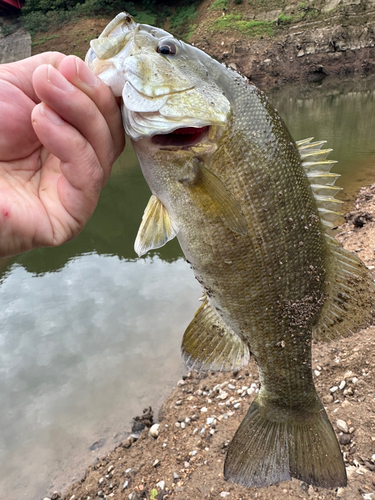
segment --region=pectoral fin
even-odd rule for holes
[[[136,239],[134,248],[138,256],[142,256],[150,250],[159,248],[176,236],[178,229],[176,225],[171,219],[165,207],[155,195],[152,195],[146,207]]]
[[[200,162],[195,158],[187,165],[186,176],[179,180],[188,191],[195,204],[199,206],[207,213],[220,216],[226,226],[234,232],[243,235],[247,235],[247,222],[242,212],[240,206],[230,191],[225,186],[221,180]]]
[[[205,300],[196,313],[193,319],[184,334],[181,349],[183,358],[188,367],[198,370],[206,371],[210,370],[217,371],[229,371],[235,369],[239,369],[248,364],[250,357],[249,347],[226,325],[215,310]]]

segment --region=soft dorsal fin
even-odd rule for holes
[[[183,339],[181,349],[183,358],[188,367],[196,370],[209,371],[229,371],[235,369],[240,369],[248,364],[250,357],[249,349],[239,336],[234,333],[223,321],[219,315],[205,299],[186,330]]]
[[[320,319],[313,332],[314,337],[320,340],[329,340],[339,337],[345,337],[373,323],[375,316],[375,287],[373,278],[366,267],[357,256],[347,251],[332,237],[326,234],[326,240],[329,251],[329,256],[327,264],[327,282],[326,299],[320,315]]]
[[[142,256],[150,250],[159,248],[163,246],[177,235],[178,229],[176,225],[170,217],[166,209],[159,199],[154,195],[152,195],[146,207],[136,239],[134,248],[138,256]]]
[[[328,250],[326,299],[320,315],[320,319],[313,332],[315,338],[322,340],[329,340],[339,337],[344,337],[369,325],[375,318],[375,287],[373,278],[366,267],[357,256],[345,250],[330,234],[326,232],[325,237]],[[311,142],[313,138],[296,142],[302,160],[302,164],[308,179],[317,204],[323,227],[327,230],[335,227],[341,214],[339,208],[342,202],[334,198],[341,188],[333,187],[339,175],[330,173],[331,166],[337,162],[325,160],[330,150],[320,150],[325,141]]]

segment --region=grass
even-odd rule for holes
[[[228,8],[229,2],[228,0],[215,0],[215,2],[211,5],[209,9],[210,11],[219,10],[224,10]]]
[[[264,35],[271,36],[274,34],[274,30],[275,24],[271,22],[251,20],[249,21],[242,20],[242,14],[228,14],[230,15],[223,16],[215,20],[211,28],[213,31],[218,30],[236,30],[249,36],[252,38],[256,38]]]
[[[31,46],[36,46],[41,45],[45,43],[50,40],[55,39],[60,37],[60,35],[53,35],[49,36],[45,36],[41,37],[38,41],[34,42],[32,42]]]

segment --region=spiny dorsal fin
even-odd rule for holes
[[[322,150],[321,147],[326,141],[311,142],[313,138],[309,138],[296,143],[302,160],[302,165],[309,181],[318,207],[320,217],[325,228],[328,229],[335,227],[342,216],[340,212],[340,207],[343,202],[339,200],[333,198],[340,189],[333,186],[339,175],[329,173],[335,161],[326,160],[327,155],[333,150],[329,149]]]
[[[196,313],[193,319],[184,333],[181,349],[183,358],[188,367],[204,371],[229,371],[235,369],[239,369],[248,364],[250,357],[249,348],[222,320],[216,311],[208,304],[206,298]]]
[[[178,229],[176,225],[171,219],[165,207],[155,195],[152,195],[146,207],[136,239],[134,248],[139,257],[143,255],[152,249],[156,249],[161,247],[176,236]]]
[[[327,264],[327,288],[326,293],[327,297],[321,312],[319,321],[313,332],[314,337],[320,340],[330,340],[335,338],[348,336],[353,332],[358,331],[373,322],[375,314],[375,288],[374,281],[368,270],[358,257],[345,250],[334,238],[326,234],[326,240],[329,250],[329,256]]]

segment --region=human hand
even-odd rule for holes
[[[53,52],[38,55],[15,63],[0,65],[0,258],[42,246],[57,246],[73,238],[81,231],[96,207],[100,192],[110,174],[111,166],[124,148],[124,131],[122,126],[120,109],[110,89],[93,74],[79,58]]]

